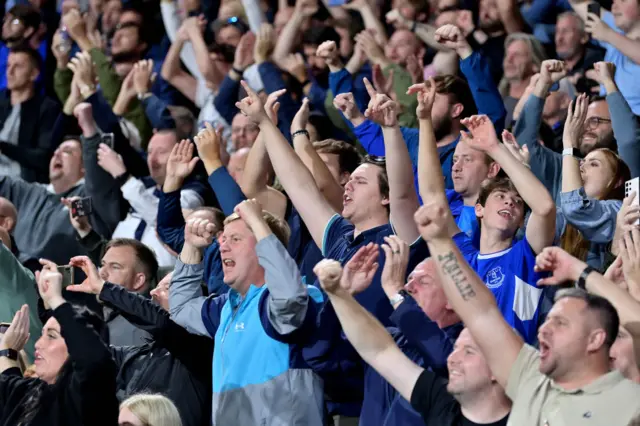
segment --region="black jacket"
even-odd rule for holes
[[[116,367],[107,348],[92,327],[83,318],[76,316],[70,303],[65,303],[54,310],[53,315],[60,324],[62,336],[68,348],[69,359],[55,385],[49,385],[39,379],[21,377],[17,368],[7,370],[0,374],[0,424],[7,426],[17,425],[23,418],[25,407],[32,407],[37,410],[34,418],[26,425],[51,426],[110,426],[117,425],[118,413],[118,402],[115,396],[115,387]],[[40,394],[39,398],[35,401],[32,396]]]
[[[185,426],[209,426],[211,422],[212,366],[213,342],[210,338],[191,334],[171,320],[169,313],[148,299],[114,284],[106,283],[100,295],[100,300],[113,309],[118,311],[130,322],[150,333],[154,340],[142,346],[124,347],[112,347],[112,353],[118,368],[117,383],[117,396],[120,401],[134,394],[144,391],[163,394],[172,400],[178,409]]]
[[[50,98],[37,94],[21,105],[18,144],[14,145],[5,141],[0,141],[0,151],[6,156],[20,164],[22,171],[22,178],[29,182],[48,182],[49,161],[57,145],[57,141],[51,136],[60,111],[59,105]],[[0,94],[0,129],[1,129],[9,115],[12,108],[9,90],[2,90]]]

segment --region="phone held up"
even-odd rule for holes
[[[83,217],[89,216],[92,212],[92,201],[91,197],[85,197],[87,198],[78,199],[71,202],[71,213],[74,218]]]
[[[70,265],[62,265],[57,267],[58,272],[62,274],[62,288],[65,288],[73,284],[74,278],[74,267]]]

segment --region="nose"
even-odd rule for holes
[[[109,274],[108,273],[106,270],[106,268],[100,268],[99,271],[99,275],[102,280],[107,281],[108,281]]]
[[[36,341],[34,346],[36,350],[38,350],[42,349],[43,345],[42,341],[42,337],[41,337]]]

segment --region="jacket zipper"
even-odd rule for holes
[[[235,319],[241,308],[244,301],[243,299],[239,305],[238,305],[234,311],[230,321],[224,332],[224,333],[221,339],[221,359],[222,357],[221,364],[223,377],[225,376],[224,355],[224,342],[231,326],[232,326]]]

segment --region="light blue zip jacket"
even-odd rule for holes
[[[257,242],[256,249],[260,265],[265,269],[265,285],[258,287],[252,285],[244,297],[232,288],[226,295],[204,298],[200,286],[204,264],[186,265],[178,260],[170,288],[171,319],[191,332],[214,338],[212,424],[224,426],[231,425],[255,426],[323,425],[323,387],[320,379],[303,360],[302,350],[310,344],[317,311],[324,299],[319,289],[303,285],[300,274],[295,262],[275,236],[272,235]]]

